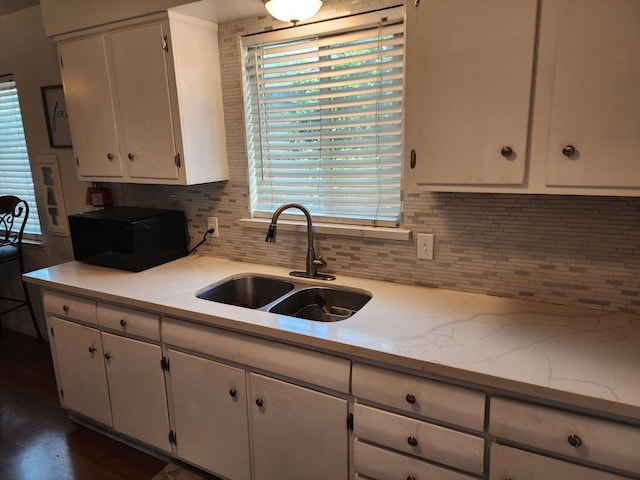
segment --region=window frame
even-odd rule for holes
[[[246,64],[249,49],[257,45],[285,42],[292,42],[296,40],[326,35],[329,30],[329,37],[378,28],[380,24],[385,28],[400,24],[400,34],[395,33],[401,40],[401,70],[399,102],[399,113],[395,113],[399,119],[398,138],[394,168],[397,182],[394,188],[396,195],[396,208],[393,218],[386,217],[381,219],[374,216],[367,218],[356,218],[348,216],[327,216],[311,209],[313,218],[317,222],[344,224],[348,226],[376,227],[399,228],[402,209],[402,153],[404,74],[404,6],[397,6],[366,13],[298,26],[294,29],[285,29],[243,36],[241,40],[243,93],[247,151],[249,188],[249,212],[252,219],[269,218],[276,208],[287,201],[272,203],[272,209],[255,209],[255,175],[251,172],[252,162],[256,161],[251,152],[250,125],[250,103],[247,97],[247,90],[251,85],[247,75]],[[372,168],[376,170],[376,179],[384,177],[377,172],[380,167],[378,163]],[[291,215],[283,215],[283,218],[298,219],[299,215],[295,213]],[[384,56],[385,51],[378,46],[375,55]],[[292,203],[305,203],[291,198]]]
[[[13,116],[13,123],[8,124],[8,128],[13,129],[13,133],[0,133],[0,170],[2,174],[0,180],[0,195],[13,195],[25,200],[29,205],[29,216],[24,233],[24,239],[38,239],[43,234],[39,216],[33,171],[31,165],[24,129],[24,124],[18,86],[13,74],[0,75],[0,104],[0,128],[2,128],[2,120]],[[6,113],[2,106],[9,103],[13,104],[13,113]],[[6,178],[11,178],[12,174],[16,179],[20,174],[22,181],[8,182]],[[12,136],[16,137],[17,143],[13,144],[4,143]],[[11,150],[18,150],[12,153]]]

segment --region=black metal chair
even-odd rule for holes
[[[24,230],[29,213],[29,207],[27,202],[15,196],[0,196],[0,265],[4,265],[10,262],[18,261],[20,275],[24,274],[24,262],[22,252],[22,243]],[[26,285],[20,277],[23,291],[23,298],[19,298],[0,296],[0,305],[10,304],[10,308],[0,310],[0,317],[19,308],[26,306],[29,310],[38,338],[42,341],[42,336],[31,303]],[[3,281],[4,285],[11,287],[10,282]]]

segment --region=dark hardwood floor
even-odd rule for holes
[[[59,405],[48,342],[41,343],[35,338],[3,328],[0,334],[0,480],[149,480],[164,467],[165,462],[123,444],[69,420]]]

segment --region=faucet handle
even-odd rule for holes
[[[319,268],[325,268],[327,265],[327,261],[321,256],[319,255],[313,259],[313,264]]]

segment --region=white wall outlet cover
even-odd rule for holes
[[[212,235],[211,233],[211,237],[218,238],[219,236],[219,232],[218,221],[217,217],[208,217],[207,220],[207,229],[214,229],[214,231]]]

